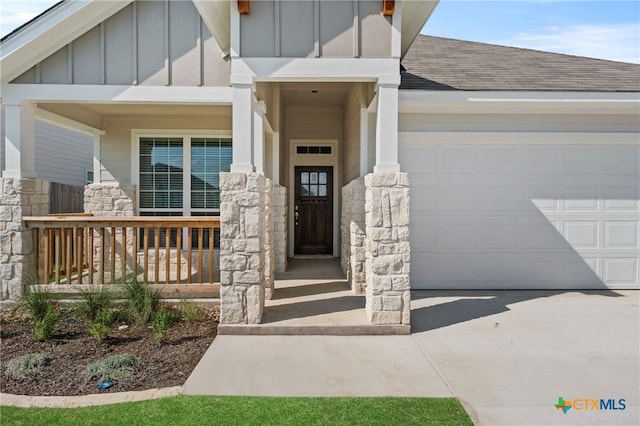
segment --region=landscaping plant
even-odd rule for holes
[[[29,313],[34,329],[34,340],[39,341],[46,340],[52,336],[60,314],[57,295],[46,290],[42,290],[27,282],[23,289],[23,294],[21,300],[13,310],[24,310]]]
[[[99,382],[109,380],[120,383],[136,379],[135,366],[139,364],[137,358],[130,353],[125,353],[112,356],[99,360],[93,362],[88,365],[83,372],[86,386],[92,380]]]
[[[202,322],[206,320],[206,311],[203,307],[198,305],[191,300],[183,299],[180,303],[180,310],[182,319],[188,322]]]
[[[122,283],[123,300],[125,298],[125,310],[131,321],[138,326],[144,326],[150,323],[156,313],[159,309],[162,295],[162,288],[152,288],[150,285],[139,280],[135,277],[127,277]]]
[[[108,308],[103,308],[98,310],[93,320],[90,321],[89,332],[90,334],[100,341],[104,340],[110,331],[114,320],[113,314]]]
[[[10,378],[17,380],[21,380],[36,374],[41,373],[54,357],[53,355],[47,352],[36,352],[19,356],[10,360],[7,364],[5,371],[5,374]]]
[[[97,315],[102,311],[112,308],[115,297],[115,293],[106,286],[97,286],[92,288],[89,290],[82,290],[80,293],[82,300],[78,308],[80,313],[91,322],[96,320]]]
[[[166,310],[161,310],[156,313],[152,326],[153,331],[158,342],[162,343],[166,341],[168,329],[178,320],[178,315],[172,311]]]

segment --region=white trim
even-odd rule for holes
[[[640,97],[638,93],[632,92],[517,92],[483,91],[474,92],[464,91],[435,91],[399,90],[399,113],[477,113],[488,114],[493,113],[516,114],[541,113],[548,114],[613,114],[636,115],[640,114]]]
[[[9,84],[2,87],[2,100],[4,104],[15,104],[24,99],[39,102],[103,102],[144,103],[142,104],[159,103],[221,105],[228,105],[232,103],[232,87],[226,87],[137,86],[111,85],[68,85],[46,84]]]
[[[288,202],[288,249],[289,257],[293,257],[295,253],[295,231],[294,216],[295,194],[295,166],[329,166],[333,167],[333,257],[340,257],[340,243],[339,239],[340,219],[339,213],[340,193],[340,183],[339,140],[333,139],[289,139],[289,155]],[[310,155],[298,154],[296,149],[298,145],[328,146],[332,146],[332,153],[321,155]]]
[[[98,135],[103,135],[106,133],[104,130],[96,128],[49,111],[38,108],[36,110],[36,117],[37,119],[54,125],[93,136]]]
[[[545,145],[562,143],[569,144],[591,145],[596,144],[623,144],[636,145],[640,144],[638,133],[625,133],[547,132],[423,132],[401,131],[399,135],[399,143],[403,145],[426,145],[446,143],[479,144],[536,144]]]
[[[324,81],[359,82],[368,81],[372,82],[376,81],[379,75],[388,75],[399,74],[399,58],[334,58],[322,57],[320,58],[235,58],[232,62],[232,74],[239,74],[254,75],[256,81],[315,81],[320,82]]]
[[[183,205],[182,210],[183,216],[187,216],[191,214],[190,199],[191,194],[190,179],[184,178],[191,175],[191,167],[190,154],[191,138],[200,136],[214,138],[231,138],[231,132],[218,130],[206,129],[191,130],[187,129],[131,129],[131,183],[137,187],[139,195],[139,139],[143,137],[165,137],[169,138],[174,137],[183,139],[183,176]],[[138,214],[140,210],[140,197],[138,196],[135,208]]]

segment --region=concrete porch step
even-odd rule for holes
[[[217,329],[219,335],[321,335],[344,336],[383,335],[409,335],[411,331],[411,325],[306,325],[302,326],[290,325],[281,325],[259,324],[252,325],[220,324]]]

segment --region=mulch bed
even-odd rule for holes
[[[212,342],[216,334],[220,308],[207,308],[206,320],[201,322],[178,322],[169,329],[167,342],[158,343],[151,329],[130,327],[126,330],[118,330],[119,323],[115,323],[106,340],[100,342],[88,333],[88,321],[78,318],[73,323],[67,322],[65,316],[58,324],[53,338],[40,342],[33,342],[33,328],[28,318],[24,315],[1,312],[0,317],[0,392],[20,395],[67,396],[142,390],[183,385]],[[123,383],[116,383],[113,387],[103,390],[98,389],[96,381],[85,384],[81,373],[89,363],[109,356],[124,353],[133,354],[139,361],[136,371],[136,379]],[[49,366],[41,373],[27,379],[17,380],[8,377],[5,373],[7,362],[18,356],[37,352],[49,352],[55,357]]]

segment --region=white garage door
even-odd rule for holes
[[[606,141],[583,143],[568,141],[556,133],[551,140],[523,142],[521,138],[493,140],[484,135],[450,136],[426,134],[400,137],[400,159],[402,169],[410,174],[411,194],[411,242],[412,254],[411,279],[413,289],[566,289],[639,288],[640,262],[640,146],[637,142],[613,143]]]

